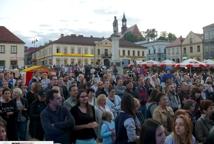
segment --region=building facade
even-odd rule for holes
[[[140,45],[146,48],[147,50],[147,60],[149,60],[162,61],[166,59],[166,46],[170,45],[169,44],[169,42],[167,41],[163,41],[157,40],[159,41],[152,41],[150,42],[146,41],[136,42],[136,44]]]
[[[112,44],[110,39],[104,38],[89,37],[85,37],[81,35],[77,36],[76,35],[64,36],[62,35],[59,39],[52,42],[51,42],[45,46],[41,47],[35,52],[34,52],[32,56],[34,64],[47,65],[60,65],[83,64],[102,64],[108,66],[110,66],[111,62],[111,56],[112,56],[111,52]],[[130,63],[135,60],[145,60],[146,52],[145,48],[141,46],[135,44],[121,39],[120,42],[120,57],[121,61],[125,60],[129,60],[131,62]]]
[[[204,59],[213,59],[214,55],[214,24],[210,24],[212,25],[205,26],[203,29],[203,44],[204,54],[203,52]]]
[[[185,59],[193,58],[197,60],[202,61],[203,59],[203,35],[201,34],[197,34],[191,31],[186,37],[183,42],[182,45],[182,57],[183,61]]]
[[[177,38],[175,41],[171,42],[167,47],[166,45],[166,59],[168,59],[178,63],[182,61],[182,43],[184,39],[181,37]]]
[[[2,68],[11,69],[24,67],[24,45],[25,43],[19,38],[11,32],[5,27],[4,26],[0,26],[0,67]]]

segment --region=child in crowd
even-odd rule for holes
[[[101,143],[106,144],[113,144],[115,140],[115,124],[112,120],[112,116],[111,112],[105,111],[104,113],[103,111],[102,118],[101,134],[102,139],[103,137],[103,142]]]

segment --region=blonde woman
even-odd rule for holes
[[[97,105],[95,109],[95,113],[97,121],[99,125],[97,131],[99,142],[101,139],[100,133],[102,122],[102,114],[107,111],[111,113],[112,115],[113,120],[114,118],[113,114],[110,109],[106,104],[106,102],[107,98],[105,94],[101,94],[99,95],[98,95],[97,99],[96,103],[97,101]]]
[[[27,127],[28,113],[28,104],[26,99],[24,97],[23,99],[23,94],[21,89],[19,88],[15,88],[13,91],[12,95],[16,105],[17,113],[17,132],[18,140],[26,140],[26,131]]]
[[[192,134],[192,122],[190,118],[186,115],[181,114],[179,115],[174,119],[173,128],[173,132],[168,136],[167,137],[165,141],[165,144],[196,144],[196,141],[193,135]]]

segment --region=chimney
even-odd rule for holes
[[[61,34],[61,38],[64,37],[64,34]]]

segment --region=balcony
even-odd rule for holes
[[[112,54],[104,53],[106,54],[101,54],[101,57],[104,58],[111,58],[112,56]]]

